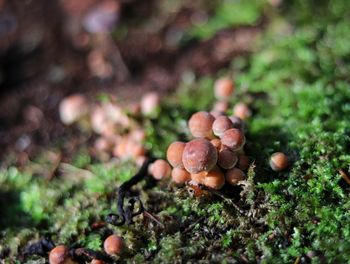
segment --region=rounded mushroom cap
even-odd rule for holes
[[[239,103],[234,106],[233,111],[234,116],[236,116],[242,119],[243,120],[245,120],[251,116],[251,111],[248,106],[244,103]]]
[[[65,124],[68,125],[72,124],[82,118],[88,111],[88,104],[86,99],[85,96],[79,94],[75,94],[65,98],[60,102],[59,109],[59,113],[61,121]]]
[[[171,167],[165,160],[159,159],[157,160],[149,166],[149,172],[156,180],[160,180],[164,178],[169,177],[171,173]]]
[[[178,141],[177,141],[170,144],[167,150],[167,159],[170,164],[175,168],[184,168],[182,161],[182,157],[184,149],[186,145],[186,143]]]
[[[76,263],[71,258],[69,254],[69,250],[66,246],[62,245],[60,245],[55,247],[50,251],[49,256],[49,263],[52,264],[72,264]]]
[[[156,114],[160,104],[160,98],[157,92],[151,92],[144,95],[141,100],[141,111],[143,115],[147,116]]]
[[[243,146],[245,143],[245,138],[244,133],[240,130],[235,128],[231,128],[233,129],[226,130],[221,137],[221,141],[224,146],[226,146],[233,151],[236,151],[243,147]]]
[[[245,155],[240,155],[239,154],[238,159],[237,167],[243,171],[249,170],[248,169],[250,165],[249,157]]]
[[[224,186],[225,182],[225,178],[223,173],[217,168],[215,168],[209,172],[208,173],[204,179],[204,185],[212,189],[218,190],[222,188]]]
[[[270,159],[270,164],[271,168],[275,171],[281,171],[285,169],[289,166],[289,162],[288,158],[284,153],[280,152],[273,153]]]
[[[191,179],[196,182],[200,184],[204,184],[204,181],[206,176],[208,172],[205,172],[203,171],[198,173],[192,174],[191,175]]]
[[[201,138],[213,138],[212,125],[215,119],[210,113],[204,111],[200,111],[192,115],[189,121],[188,125],[191,133],[194,137]]]
[[[238,158],[236,154],[230,150],[226,148],[224,148],[218,152],[218,164],[221,168],[225,169],[229,169],[233,168],[236,164],[238,160]]]
[[[217,80],[214,85],[214,93],[216,98],[219,99],[226,99],[233,94],[234,90],[234,85],[231,79],[227,77],[225,77]]]
[[[233,168],[229,170],[228,170],[225,175],[226,181],[229,184],[235,186],[233,185],[237,185],[238,182],[246,179],[246,177],[243,171],[237,168]]]
[[[103,245],[104,246],[104,250],[107,254],[112,255],[117,255],[121,253],[123,246],[123,241],[121,237],[115,234],[113,234],[106,238]]]
[[[219,137],[227,130],[232,128],[233,126],[232,121],[226,116],[218,116],[213,123],[212,129],[214,134]]]
[[[94,148],[98,151],[104,152],[108,152],[112,149],[112,145],[110,141],[107,139],[103,137],[100,137],[96,139],[94,143]]]
[[[179,168],[173,168],[172,173],[171,171],[171,176],[173,181],[178,184],[183,184],[190,180],[191,180],[191,176],[189,172],[188,173],[185,169]]]
[[[102,260],[97,259],[93,259],[91,262],[91,264],[104,264],[106,263]]]
[[[208,140],[204,139],[196,139],[187,143],[184,149],[182,159],[183,164],[186,170],[192,174],[194,174],[203,171],[208,171],[212,169],[215,165],[217,161],[217,151],[215,147]]]

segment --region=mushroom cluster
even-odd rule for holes
[[[98,135],[95,140],[93,151],[98,157],[108,157],[111,155],[121,159],[133,159],[137,164],[141,164],[145,160],[146,150],[143,144],[146,136],[142,126],[143,118],[153,118],[157,116],[159,112],[160,98],[156,92],[145,93],[139,102],[127,104],[112,99],[107,102],[95,103],[89,103],[86,97],[80,94],[75,94],[67,97],[62,100],[59,106],[59,114],[62,122],[66,125],[78,124],[86,130],[86,128],[91,129],[94,133]]]
[[[243,148],[246,140],[244,130],[245,125],[243,119],[247,119],[251,114],[248,106],[243,103],[237,104],[233,109],[233,115],[229,116],[225,114],[229,106],[228,102],[234,91],[234,86],[232,80],[226,77],[217,80],[214,86],[214,93],[217,100],[211,112],[201,111],[193,114],[188,121],[188,127],[190,132],[194,139],[188,142],[183,142],[177,141],[170,144],[167,150],[166,156],[169,163],[164,160],[158,160],[150,166],[149,173],[157,180],[170,176],[175,183],[180,185],[190,181],[195,184],[201,184],[211,189],[220,190],[226,183],[230,185],[236,185],[241,181],[246,179],[246,171],[249,167],[249,159],[244,153]]]
[[[205,185],[206,187],[217,190],[221,189],[225,183],[232,185],[236,185],[241,181],[246,179],[245,172],[249,166],[249,161],[248,157],[244,155],[243,147],[245,143],[245,138],[243,121],[237,117],[230,117],[223,114],[215,117],[208,112],[201,111],[192,115],[188,123],[189,129],[194,139],[186,143],[177,141],[169,145],[167,152],[167,157],[168,161],[173,168],[171,172],[172,180],[179,185],[191,180],[199,184]]]

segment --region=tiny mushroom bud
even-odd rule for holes
[[[243,171],[249,170],[248,169],[250,165],[249,157],[245,155],[240,155],[239,154],[238,159],[237,167]]]
[[[144,95],[141,100],[141,111],[144,116],[152,116],[157,115],[157,112],[159,108],[160,102],[160,98],[157,92],[151,92]]]
[[[236,116],[242,119],[243,120],[245,120],[250,117],[252,113],[248,106],[244,103],[239,103],[235,105],[233,111],[234,116]]]
[[[73,261],[69,253],[69,249],[65,246],[64,245],[60,245],[55,247],[50,251],[49,256],[49,263],[52,264],[72,264],[77,263]]]
[[[189,121],[188,125],[191,133],[194,137],[201,138],[213,138],[212,125],[215,119],[210,113],[204,111],[200,111],[192,115]]]
[[[217,168],[212,169],[214,170],[209,171],[204,180],[204,185],[212,189],[218,190],[222,188],[223,187],[225,183],[225,179],[224,174]]]
[[[270,159],[270,164],[271,168],[275,171],[281,171],[285,169],[289,166],[289,162],[288,158],[284,153],[280,152],[273,153]]]
[[[210,114],[215,118],[217,118],[217,117],[225,115],[225,113],[224,112],[212,110],[211,112],[210,110]]]
[[[178,168],[174,168],[171,173],[172,179],[175,183],[179,184],[183,184],[190,180],[191,180],[191,175],[184,169]]]
[[[245,138],[244,133],[240,130],[235,128],[231,128],[233,129],[226,130],[221,137],[221,141],[223,145],[227,146],[229,148],[233,151],[236,151],[243,147],[243,146],[245,143]]]
[[[234,186],[235,184],[236,186],[238,182],[246,179],[244,172],[237,168],[231,168],[233,169],[228,170],[225,175],[226,181],[229,184]]]
[[[185,147],[183,152],[182,161],[184,166],[187,171],[193,174],[203,171],[208,171],[212,169],[215,165],[217,161],[217,151],[213,145],[208,140],[204,139],[196,139],[187,143]]]
[[[186,143],[178,141],[171,143],[168,148],[166,153],[168,162],[175,168],[184,168],[182,161],[182,157],[184,149],[186,145]]]
[[[91,264],[104,264],[106,263],[102,260],[97,259],[93,259],[91,262]]]
[[[159,159],[157,160],[149,166],[149,172],[156,180],[160,180],[169,176],[170,176],[171,172],[171,167],[165,160]]]
[[[231,96],[234,91],[234,85],[231,79],[226,77],[225,77],[217,80],[214,85],[214,89],[215,97],[218,99],[226,99]]]
[[[113,234],[106,238],[103,245],[104,246],[104,250],[107,254],[112,255],[117,255],[121,253],[123,246],[123,241],[121,237],[115,234]]]
[[[103,137],[100,137],[95,140],[94,146],[97,151],[106,152],[110,151],[112,149],[112,145],[110,141],[107,139]]]
[[[212,128],[215,135],[219,137],[227,130],[233,127],[233,125],[230,119],[226,116],[219,116],[221,117],[217,117],[213,123],[213,124]]]
[[[72,124],[80,119],[85,115],[87,114],[88,110],[88,104],[86,99],[83,95],[77,94],[64,98],[59,105],[59,113],[61,120],[64,124],[68,125]]]
[[[238,158],[236,154],[230,150],[226,148],[224,148],[218,152],[218,164],[221,168],[225,169],[229,169],[233,168],[236,164],[238,160]]]

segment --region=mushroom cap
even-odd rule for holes
[[[76,263],[71,258],[69,254],[69,250],[66,246],[62,245],[60,245],[55,247],[50,251],[49,256],[49,263],[52,264],[72,264]]]
[[[232,95],[234,91],[234,85],[231,79],[227,77],[224,77],[217,80],[214,85],[214,93],[216,98],[219,99],[226,99]]]
[[[212,125],[215,119],[210,113],[204,111],[200,111],[192,115],[188,123],[189,128],[191,133],[194,137],[201,138],[213,138]]]
[[[230,116],[229,119],[230,119],[232,123],[232,127],[235,128],[239,129],[243,131],[244,131],[245,125],[244,121],[240,118],[236,116]]]
[[[170,164],[175,168],[184,168],[182,161],[182,157],[184,149],[186,145],[186,143],[178,141],[177,141],[170,144],[167,150],[167,159]]]
[[[221,140],[217,138],[213,139],[210,141],[211,143],[217,150],[218,151],[221,149],[222,145]]]
[[[226,182],[231,185],[237,185],[238,182],[246,179],[246,176],[243,171],[237,168],[233,168],[229,170],[225,173]]]
[[[228,110],[229,106],[228,102],[224,101],[218,101],[213,105],[213,109],[211,109],[215,112],[219,112],[224,113]]]
[[[88,110],[88,104],[86,99],[84,95],[79,94],[75,94],[65,98],[60,102],[59,107],[59,113],[61,121],[65,124],[68,125],[72,124],[82,118],[83,116],[87,114]]]
[[[209,171],[204,179],[204,185],[212,189],[218,190],[222,188],[224,186],[225,182],[225,178],[223,172],[217,168],[212,169],[214,170]]]
[[[226,116],[218,116],[213,123],[212,129],[214,134],[219,137],[227,130],[233,128],[233,124],[231,120]]]
[[[226,169],[230,169],[234,167],[237,163],[238,159],[237,155],[229,149],[225,148],[224,148],[220,150],[218,154],[218,164],[221,168]]]
[[[243,146],[245,143],[245,138],[244,134],[241,130],[234,128],[230,128],[232,129],[227,130],[222,134],[221,139],[222,144],[227,147],[233,151],[236,151],[243,147]]]
[[[106,263],[102,260],[97,259],[93,259],[91,262],[91,264],[104,264]]]
[[[164,160],[160,159],[158,159],[149,166],[149,172],[156,180],[160,180],[164,178],[169,177],[171,173],[171,168],[169,164]]]
[[[238,159],[237,167],[243,171],[249,170],[248,169],[250,165],[250,161],[248,156],[244,155],[240,155],[239,154]]]
[[[112,255],[117,255],[121,253],[123,246],[123,241],[121,237],[115,234],[113,234],[106,238],[103,245],[104,246],[104,250],[107,254]]]
[[[194,174],[203,171],[208,171],[212,169],[215,165],[218,157],[216,148],[209,141],[205,139],[196,139],[187,143],[184,149],[182,159],[183,164],[186,170],[192,174]]]
[[[251,111],[247,104],[246,104],[242,102],[237,104],[236,104],[233,109],[233,113],[235,117],[236,116],[242,119],[243,120],[245,120],[251,116]]]
[[[190,180],[191,180],[191,176],[189,172],[188,173],[185,169],[179,168],[173,168],[172,173],[171,171],[171,176],[173,181],[178,184],[183,184]]]
[[[156,113],[158,108],[159,108],[160,102],[160,98],[157,92],[149,92],[142,97],[141,102],[141,111],[143,115],[147,116],[152,115]]]
[[[271,168],[275,171],[281,171],[285,169],[289,166],[289,162],[288,158],[284,153],[280,152],[275,152],[277,153],[272,154],[270,160],[270,164]]]

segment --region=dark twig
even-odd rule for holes
[[[70,252],[74,259],[80,262],[90,262],[94,259],[101,260],[107,263],[110,263],[114,261],[109,257],[109,256],[104,253],[99,251],[95,251],[90,249],[84,248],[79,248],[75,249],[72,249]]]
[[[131,187],[143,180],[148,174],[148,168],[151,163],[156,159],[153,158],[148,158],[143,164],[138,172],[129,180],[123,183],[119,188],[117,194],[117,208],[118,214],[108,214],[106,218],[106,222],[116,226],[120,226],[126,224],[133,224],[132,218],[142,213],[144,209],[141,200],[137,197],[131,198],[129,201],[129,205],[124,210],[124,202],[127,191],[131,189]],[[139,202],[140,204],[139,210],[137,212],[133,212],[136,202]]]

